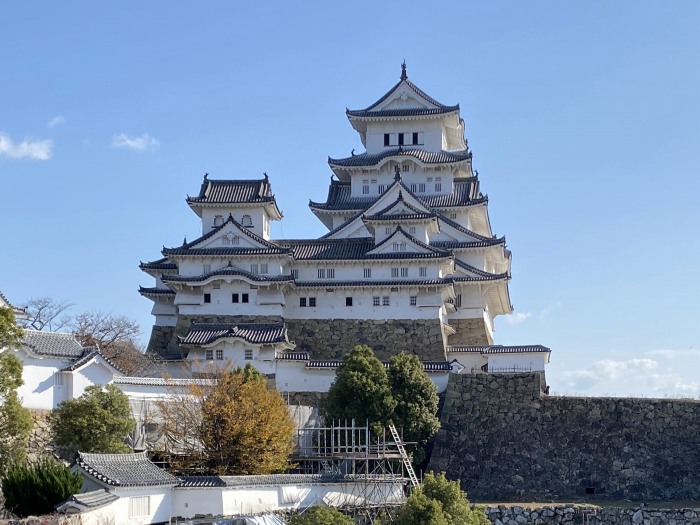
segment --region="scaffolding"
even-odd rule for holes
[[[409,488],[418,486],[418,480],[405,449],[405,444],[393,424],[382,431],[381,435],[373,434],[368,424],[360,427],[353,421],[333,421],[329,427],[298,428],[296,432],[296,449],[291,458],[295,465],[292,473],[313,474],[339,480],[344,484],[345,490],[337,494],[332,504],[343,509],[358,518],[364,517],[365,523],[373,523],[374,518],[383,511],[391,516],[392,509],[402,504]],[[331,500],[317,503],[330,504]]]

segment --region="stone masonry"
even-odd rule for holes
[[[542,377],[538,373],[506,375],[480,374],[450,374],[441,421],[442,426],[437,437],[428,469],[446,472],[449,479],[461,479],[462,487],[476,500],[515,501],[570,498],[595,498],[639,501],[700,499],[700,401],[671,399],[555,397],[542,394]]]

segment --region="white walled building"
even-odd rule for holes
[[[211,361],[239,365],[252,361],[264,374],[278,374],[279,360],[304,362],[303,368],[316,361],[337,361],[357,344],[371,345],[383,361],[402,350],[418,355],[423,361],[448,363],[459,346],[487,347],[493,344],[494,317],[512,312],[508,288],[511,258],[504,239],[493,234],[488,213],[488,198],[481,193],[478,172],[474,171],[458,105],[446,106],[433,99],[409,80],[403,63],[400,80],[375,103],[363,110],[347,110],[347,117],[367,150],[349,157],[327,159],[333,174],[325,203],[310,201],[309,207],[330,231],[319,239],[271,240],[269,222],[282,219],[268,176],[255,180],[214,180],[205,175],[199,193],[186,201],[201,220],[202,235],[193,241],[162,250],[162,258],[139,266],[155,280],[154,286],[140,289],[140,293],[153,301],[154,325],[148,349],[168,361],[186,364],[194,374]],[[533,360],[534,369],[545,365],[541,356]],[[511,354],[519,364],[524,350]],[[482,366],[491,354],[481,352]]]

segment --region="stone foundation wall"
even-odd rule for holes
[[[592,506],[556,505],[526,508],[519,506],[501,506],[496,507],[492,506],[486,506],[486,514],[493,525],[552,524],[568,523],[573,524],[600,525],[694,525],[700,524],[700,509],[668,509],[600,507]]]
[[[536,373],[509,375],[477,374],[450,374],[441,421],[442,426],[437,436],[429,468],[436,471],[445,471],[450,479],[461,479],[462,487],[476,500],[514,501],[592,497],[606,499],[641,501],[700,500],[700,401],[669,399],[552,397],[541,395],[542,377]]]
[[[493,339],[489,334],[484,322],[483,318],[479,319],[454,319],[449,321],[449,325],[456,330],[455,334],[449,336],[448,345],[489,345],[493,344]]]
[[[359,344],[365,344],[373,348],[377,357],[383,361],[402,351],[417,355],[423,360],[445,360],[444,341],[440,320],[353,320],[343,319],[321,320],[298,320],[286,319],[290,340],[296,341],[297,349],[310,352],[312,359],[339,359]]]

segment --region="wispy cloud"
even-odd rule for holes
[[[139,137],[130,137],[127,133],[122,133],[113,136],[112,141],[112,147],[129,149],[137,151],[150,151],[157,150],[160,146],[159,141],[152,137],[147,133],[145,133]]]
[[[690,348],[688,349],[662,349],[652,350],[644,353],[645,355],[662,357],[669,359],[674,359],[683,357],[687,357],[700,356],[700,349]]]
[[[0,133],[0,157],[5,156],[10,158],[19,159],[27,158],[37,160],[46,160],[50,159],[52,155],[53,141],[48,139],[32,141],[25,138],[22,142],[15,143],[7,134]]]
[[[506,316],[507,322],[511,325],[515,325],[520,324],[524,322],[533,315],[527,311],[527,313],[520,312],[512,314]]]
[[[556,310],[560,309],[562,306],[562,302],[558,300],[557,300],[543,309],[539,314],[540,319],[544,319],[548,318],[551,313]]]
[[[56,115],[58,116],[55,116],[49,120],[46,126],[49,128],[53,128],[62,124],[65,122],[65,118],[60,115]]]
[[[565,371],[558,379],[558,390],[599,394],[614,391],[623,391],[633,393],[637,395],[662,396],[671,395],[696,395],[700,393],[700,382],[685,379],[680,374],[669,371],[665,372],[659,370],[659,363],[653,359],[643,358],[623,361],[609,360],[598,361],[584,369]]]

